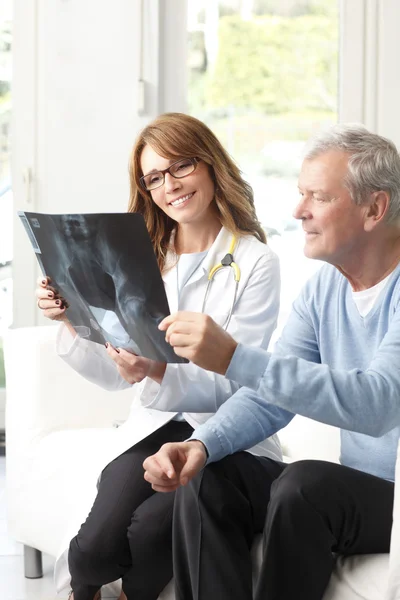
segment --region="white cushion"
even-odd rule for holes
[[[279,433],[279,437],[281,444],[284,457],[290,461],[308,459],[317,459],[335,462],[339,462],[340,444],[340,429],[327,425],[302,416],[296,415],[292,421],[283,429]]]
[[[382,600],[386,586],[389,564],[389,554],[375,555],[352,556],[346,558],[338,557],[332,576],[331,580],[322,600]],[[253,579],[255,582],[261,569],[262,549],[262,536],[258,536],[252,550],[252,554],[254,559],[254,566]]]
[[[382,600],[386,590],[389,566],[389,554],[372,554],[370,555],[358,555],[345,558],[339,557],[337,561],[336,566],[325,594],[323,600]]]

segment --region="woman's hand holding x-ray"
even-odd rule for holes
[[[116,364],[117,369],[119,373],[128,383],[133,384],[141,382],[145,377],[149,377],[158,383],[161,383],[166,369],[166,364],[142,357],[121,348],[116,349],[111,344],[107,343],[106,346],[108,355],[113,359]]]
[[[238,343],[207,314],[181,311],[168,316],[159,325],[160,330],[166,331],[166,339],[173,347],[177,355],[184,357],[202,368],[224,375],[228,367]]]
[[[189,442],[177,442],[164,444],[157,453],[149,457],[144,461],[143,466],[145,470],[144,478],[151,484],[153,489],[158,492],[170,492],[175,490],[181,485],[186,485],[205,465],[207,458],[207,453],[204,444],[198,440],[194,440]]]
[[[45,276],[38,279],[37,282],[37,288],[35,293],[38,307],[43,311],[43,315],[47,318],[58,321],[64,321],[65,323],[69,323],[64,311],[68,308],[68,303],[58,292],[51,284],[52,283],[50,278]]]

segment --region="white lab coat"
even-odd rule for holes
[[[55,573],[57,589],[61,591],[70,582],[66,559],[69,540],[75,535],[80,525],[85,519],[93,503],[96,492],[96,483],[100,470],[120,454],[168,422],[179,412],[194,428],[205,421],[238,389],[238,385],[222,376],[202,369],[193,364],[168,364],[161,385],[148,378],[132,386],[120,376],[104,347],[79,337],[73,338],[65,327],[61,326],[58,336],[57,351],[69,365],[87,379],[109,390],[119,390],[132,387],[132,406],[128,420],[116,430],[114,444],[109,443],[97,453],[96,464],[87,498],[82,498],[80,510],[72,517],[70,531],[56,563]],[[233,258],[241,270],[241,274],[235,306],[227,331],[240,343],[267,348],[278,317],[280,289],[279,260],[270,248],[252,236],[243,236],[238,239]],[[201,311],[207,285],[209,271],[214,265],[218,264],[228,251],[232,236],[226,229],[222,228],[202,263],[192,274],[178,295],[176,258],[172,253],[167,256],[167,267],[163,279],[171,313],[178,310]],[[204,311],[223,326],[229,313],[234,291],[233,270],[227,266],[215,275]],[[251,450],[258,454],[281,460],[279,441],[274,436]]]

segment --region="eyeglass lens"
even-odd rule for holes
[[[194,171],[196,167],[196,162],[192,159],[183,159],[172,164],[169,168],[164,171],[156,171],[147,175],[142,178],[144,185],[147,190],[152,190],[163,185],[165,178],[165,173],[168,172],[175,178],[182,178],[188,175]]]

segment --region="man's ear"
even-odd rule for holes
[[[383,221],[386,215],[389,208],[390,200],[390,196],[388,192],[380,190],[382,191],[372,192],[370,196],[370,201],[368,205],[366,205],[365,220],[364,226],[366,231],[372,231],[377,225]]]

